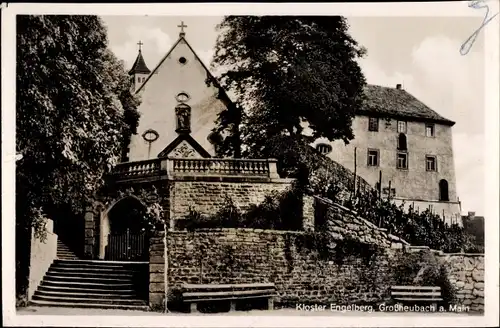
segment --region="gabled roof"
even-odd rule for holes
[[[375,85],[366,85],[364,92],[366,97],[363,108],[356,113],[361,114],[372,115],[384,117],[385,116],[397,118],[405,118],[417,121],[433,122],[451,126],[456,123],[443,117],[406,91],[402,89],[386,87]]]
[[[140,49],[137,57],[130,71],[129,70],[129,75],[138,74],[136,73],[148,74],[151,72],[146,65],[143,57],[142,54],[141,50]]]
[[[187,134],[180,134],[177,138],[170,143],[166,148],[159,153],[157,157],[162,158],[167,157],[169,153],[173,150],[183,141],[185,141],[190,145],[204,158],[210,158],[211,156],[191,135]]]
[[[226,92],[220,85],[217,80],[209,70],[182,34],[181,34],[178,39],[170,49],[153,70],[151,74],[147,77],[145,82],[141,84],[141,85],[135,92],[136,94],[140,92],[150,79],[163,63],[170,55],[172,52],[181,41],[181,40],[185,42],[188,47],[193,53],[195,57],[201,64],[207,74],[207,79],[216,86],[219,90],[219,98],[228,104],[232,104],[232,102],[228,96]]]

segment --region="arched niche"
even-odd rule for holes
[[[104,260],[107,244],[108,246],[108,236],[111,234],[125,234],[127,230],[131,233],[140,233],[146,230],[147,226],[144,218],[145,218],[147,207],[138,197],[131,195],[122,198],[110,205],[106,211],[101,214],[99,239],[99,258]]]

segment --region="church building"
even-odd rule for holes
[[[169,154],[184,157],[209,157],[215,155],[215,149],[209,138],[212,129],[219,113],[227,108],[231,102],[223,90],[217,86],[215,80],[207,68],[186,40],[184,29],[185,25],[181,24],[182,29],[178,39],[154,69],[150,71],[146,65],[140,49],[136,60],[129,73],[133,80],[135,92],[140,94],[142,102],[138,109],[141,114],[137,134],[132,137],[128,152],[128,161],[137,161],[146,160]]]

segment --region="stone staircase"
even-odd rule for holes
[[[40,285],[34,294],[30,303],[35,306],[76,307],[92,308],[113,309],[148,310],[147,298],[148,292],[148,265],[144,263],[76,260],[70,260],[56,259],[45,275]]]
[[[57,258],[59,259],[74,260],[78,259],[78,256],[63,242],[59,239],[57,241]]]

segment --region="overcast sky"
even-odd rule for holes
[[[405,89],[441,115],[456,122],[453,128],[453,140],[457,186],[457,193],[462,203],[463,212],[474,211],[481,216],[484,212],[484,115],[484,33],[480,33],[470,52],[463,57],[459,52],[460,46],[482,22],[482,18],[455,17],[451,18],[435,17],[427,18],[395,17],[357,17],[348,18],[351,36],[368,49],[368,55],[359,62],[368,83],[393,87],[400,82]],[[143,42],[143,53],[147,66],[153,70],[178,37],[179,30],[178,26],[182,20],[188,26],[185,30],[187,40],[206,64],[210,63],[217,34],[215,27],[223,17],[167,16],[103,16],[107,26],[110,47],[120,59],[124,60],[128,70],[136,58],[139,39]]]

